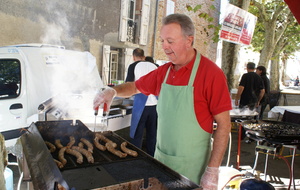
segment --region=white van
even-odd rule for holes
[[[41,103],[54,96],[59,94],[78,93],[82,93],[95,94],[97,90],[104,87],[97,69],[95,57],[88,52],[83,52],[68,50],[61,46],[57,46],[42,44],[25,44],[23,45],[17,45],[0,47],[0,131],[4,136],[6,140],[6,146],[10,146],[14,145],[16,138],[20,136],[22,132],[22,128],[29,126],[31,122],[37,121],[38,107]]]

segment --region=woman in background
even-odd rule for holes
[[[256,73],[261,76],[262,79],[264,84],[265,89],[265,93],[260,103],[261,103],[260,106],[261,104],[261,109],[259,115],[259,119],[262,120],[263,118],[263,113],[266,107],[269,103],[270,84],[269,78],[267,76],[266,68],[263,66],[258,66],[256,69]]]

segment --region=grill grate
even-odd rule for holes
[[[67,163],[63,168],[58,171],[62,172],[58,175],[63,177],[62,181],[66,181],[69,187],[73,187],[77,190],[98,188],[120,183],[129,182],[133,180],[138,180],[142,179],[147,181],[150,178],[157,178],[163,185],[169,189],[180,190],[186,190],[198,188],[198,186],[183,176],[182,176],[156,160],[141,150],[129,143],[127,147],[138,152],[138,157],[133,157],[129,155],[125,158],[121,158],[107,151],[98,150],[94,145],[93,155],[95,162],[89,164],[85,157],[82,164],[76,164],[76,157],[66,154]],[[59,138],[64,146],[69,142],[69,137],[72,135],[75,139],[77,144],[80,140],[80,138],[85,138],[91,142],[94,137],[94,133],[89,130],[83,123],[78,120],[76,122],[63,120],[65,121],[41,121],[37,122],[29,128],[37,128],[35,130],[29,130],[30,136],[35,137],[35,141],[41,141],[41,143],[46,140],[52,143]],[[41,150],[34,148],[28,148],[35,146],[33,141],[27,136],[27,140],[23,139],[22,143],[24,152],[33,151],[25,155],[29,167],[35,164],[30,162],[32,160],[28,155],[34,155]],[[118,145],[117,149],[119,149],[120,144],[125,141],[127,141],[113,132],[109,131],[104,133],[105,137],[106,137],[113,141]],[[57,159],[58,154],[58,150],[52,153],[48,151],[45,144],[38,149],[41,149],[51,157]],[[36,160],[34,161],[40,163],[39,169],[44,171],[43,165],[47,165],[50,159],[46,162],[42,159]],[[42,171],[33,171],[36,173],[31,176],[40,176],[38,172],[42,173]],[[48,181],[47,179],[44,180],[34,179],[33,182]],[[46,172],[51,174],[51,170]],[[38,134],[33,134],[37,131]],[[49,178],[54,178],[50,176]]]
[[[284,122],[275,121],[259,120],[252,120],[250,121],[245,121],[241,122],[243,126],[247,131],[247,135],[248,134],[250,138],[258,138],[261,140],[265,140],[275,144],[300,144],[300,125]]]

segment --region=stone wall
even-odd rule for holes
[[[103,45],[108,45],[119,49],[142,47],[147,51],[152,49],[153,40],[150,41],[147,46],[141,46],[138,44],[119,42],[119,29],[121,4],[120,0],[89,0],[87,1],[73,0],[64,1],[54,0],[49,1],[45,0],[28,0],[24,1],[14,0],[2,0],[0,8],[0,23],[2,26],[0,29],[0,46],[31,43],[44,43],[64,46],[68,49],[84,51],[90,51],[96,57],[99,70],[101,74],[102,62],[102,49]],[[151,0],[151,16],[154,17],[156,0]],[[149,35],[153,37],[154,21],[151,17],[152,26],[150,26]]]
[[[150,21],[149,25],[148,44],[145,46],[128,42],[119,42],[119,32],[121,0],[70,0],[66,1],[52,0],[28,0],[24,1],[16,0],[2,0],[0,8],[0,23],[3,27],[0,27],[0,46],[31,43],[44,43],[64,46],[68,49],[84,51],[90,51],[96,58],[99,72],[101,76],[102,62],[102,50],[104,44],[119,49],[142,47],[145,51],[146,55],[154,56],[155,59],[167,60],[161,48],[159,37],[159,31],[161,24],[161,19],[165,16],[166,10],[166,0],[151,0]],[[195,47],[204,55],[215,61],[216,57],[217,44],[211,42],[210,38],[203,32],[208,23],[197,17],[198,13],[188,12],[186,8],[187,4],[194,6],[198,4],[203,4],[202,11],[207,11],[209,6],[212,4],[219,9],[220,0],[213,1],[209,0],[202,1],[196,0],[189,0],[183,1],[175,0],[175,12],[184,13],[188,15],[194,20],[196,27]],[[218,23],[218,11],[209,11],[216,19],[215,23]]]
[[[209,35],[208,36],[204,30],[208,28],[208,24],[212,24],[217,25],[219,22],[220,0],[213,0],[215,1],[207,0],[203,1],[195,0],[189,0],[183,1],[175,0],[175,13],[183,13],[191,17],[194,22],[196,31],[195,32],[195,39],[194,46],[198,51],[212,60],[216,62],[217,48],[217,43],[213,43],[211,39],[212,37],[213,30],[208,30]],[[159,0],[158,20],[157,25],[158,30],[156,36],[157,43],[155,45],[155,59],[165,60],[167,59],[162,50],[159,38],[159,29],[161,26],[161,22],[162,18],[166,15],[166,0]],[[210,14],[210,16],[214,18],[214,23],[209,23],[202,18],[197,17],[201,12],[205,12]],[[194,6],[201,4],[202,8],[195,13],[187,10],[187,5]],[[216,7],[215,11],[208,9],[212,4]]]

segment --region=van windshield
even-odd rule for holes
[[[20,93],[21,83],[21,73],[20,64],[19,60],[15,59],[0,59],[0,99],[3,99],[14,98],[18,97]]]

